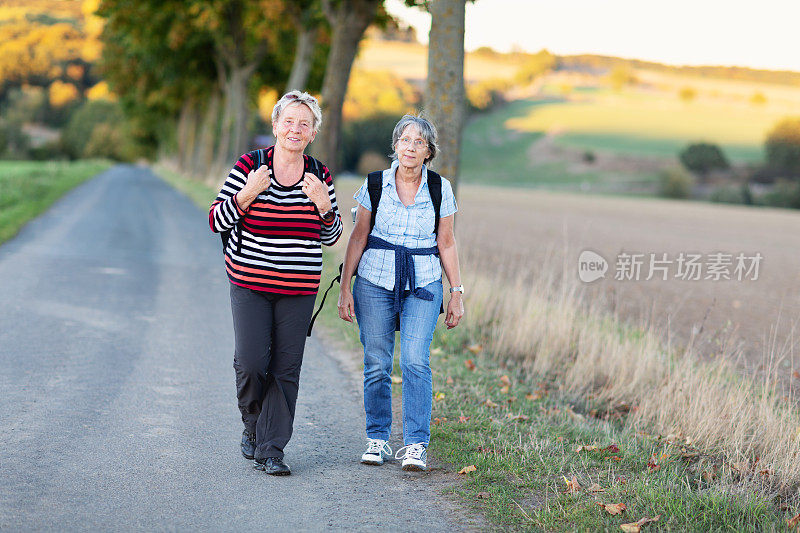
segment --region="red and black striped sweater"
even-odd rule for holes
[[[257,196],[245,212],[238,205],[234,196],[244,187],[248,175],[255,165],[255,151],[241,156],[232,169],[210,209],[208,221],[213,232],[222,232],[233,228],[241,222],[241,246],[238,245],[237,231],[232,231],[225,252],[226,269],[229,279],[234,284],[256,290],[286,295],[314,295],[318,290],[322,268],[321,244],[333,245],[342,233],[342,224],[335,196],[333,181],[328,168],[318,162],[317,168],[321,168],[336,217],[329,224],[323,221],[316,207],[301,189],[302,179],[292,186],[284,187],[272,179],[269,188]],[[273,146],[264,150],[262,161],[273,169]],[[304,172],[312,172],[312,157],[304,155],[305,167]]]

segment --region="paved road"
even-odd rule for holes
[[[364,445],[361,397],[354,374],[338,363],[316,338],[309,342],[303,369],[294,436],[286,451],[293,476],[278,479],[254,470],[238,451],[241,425],[235,399],[230,308],[218,237],[209,233],[206,215],[144,168],[117,166],[74,190],[0,250],[0,530],[112,530],[295,531],[340,530],[441,531],[458,529],[454,509],[439,496],[443,474],[404,474],[396,463],[377,468],[356,463]]]

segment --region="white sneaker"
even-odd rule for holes
[[[419,443],[402,447],[397,452],[395,459],[402,459],[402,470],[407,471],[426,471],[426,460],[427,454],[426,449],[427,443]],[[401,453],[405,450],[404,454]]]
[[[384,462],[384,456],[388,457],[392,457],[392,451],[386,440],[368,438],[368,447],[366,451],[362,456],[360,463],[374,465],[382,465]]]

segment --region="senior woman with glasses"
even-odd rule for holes
[[[454,231],[454,216],[457,206],[450,183],[442,176],[439,195],[431,192],[440,188],[429,179],[435,174],[426,168],[437,152],[436,129],[427,119],[407,114],[395,126],[392,137],[393,163],[380,175],[380,199],[371,229],[372,203],[368,178],[354,196],[358,203],[356,222],[348,244],[343,268],[338,307],[339,317],[349,322],[356,316],[364,349],[364,403],[366,414],[367,451],[361,457],[361,463],[380,465],[393,452],[388,444],[392,419],[391,378],[396,326],[400,332],[400,364],[402,372],[402,393],[404,445],[394,458],[402,460],[402,470],[426,470],[426,449],[429,443],[432,400],[432,379],[429,358],[433,334],[441,309],[443,292],[442,266],[450,284],[450,295],[445,322],[449,329],[457,326],[464,312],[459,264]],[[435,200],[441,200],[437,233]],[[357,275],[351,292],[350,281],[357,268]]]
[[[235,340],[234,366],[239,407],[244,425],[241,447],[243,456],[254,461],[254,467],[272,475],[289,475],[291,470],[283,461],[285,447],[291,437],[305,341],[322,270],[321,244],[333,245],[342,232],[331,174],[325,166],[303,152],[320,128],[322,114],[316,99],[307,93],[292,91],[281,98],[273,108],[272,121],[275,146],[242,155],[231,171],[210,210],[209,219],[212,231],[231,231],[225,250],[226,269],[229,278]]]

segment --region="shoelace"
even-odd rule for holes
[[[368,445],[367,454],[372,454],[379,455],[382,453],[391,456],[393,452],[387,442],[380,439],[374,439],[368,438]]]
[[[401,459],[409,458],[417,460],[421,460],[421,458],[426,449],[426,443],[416,443],[418,444],[407,445],[399,449],[395,455],[395,459]],[[405,450],[405,454],[400,453]]]

